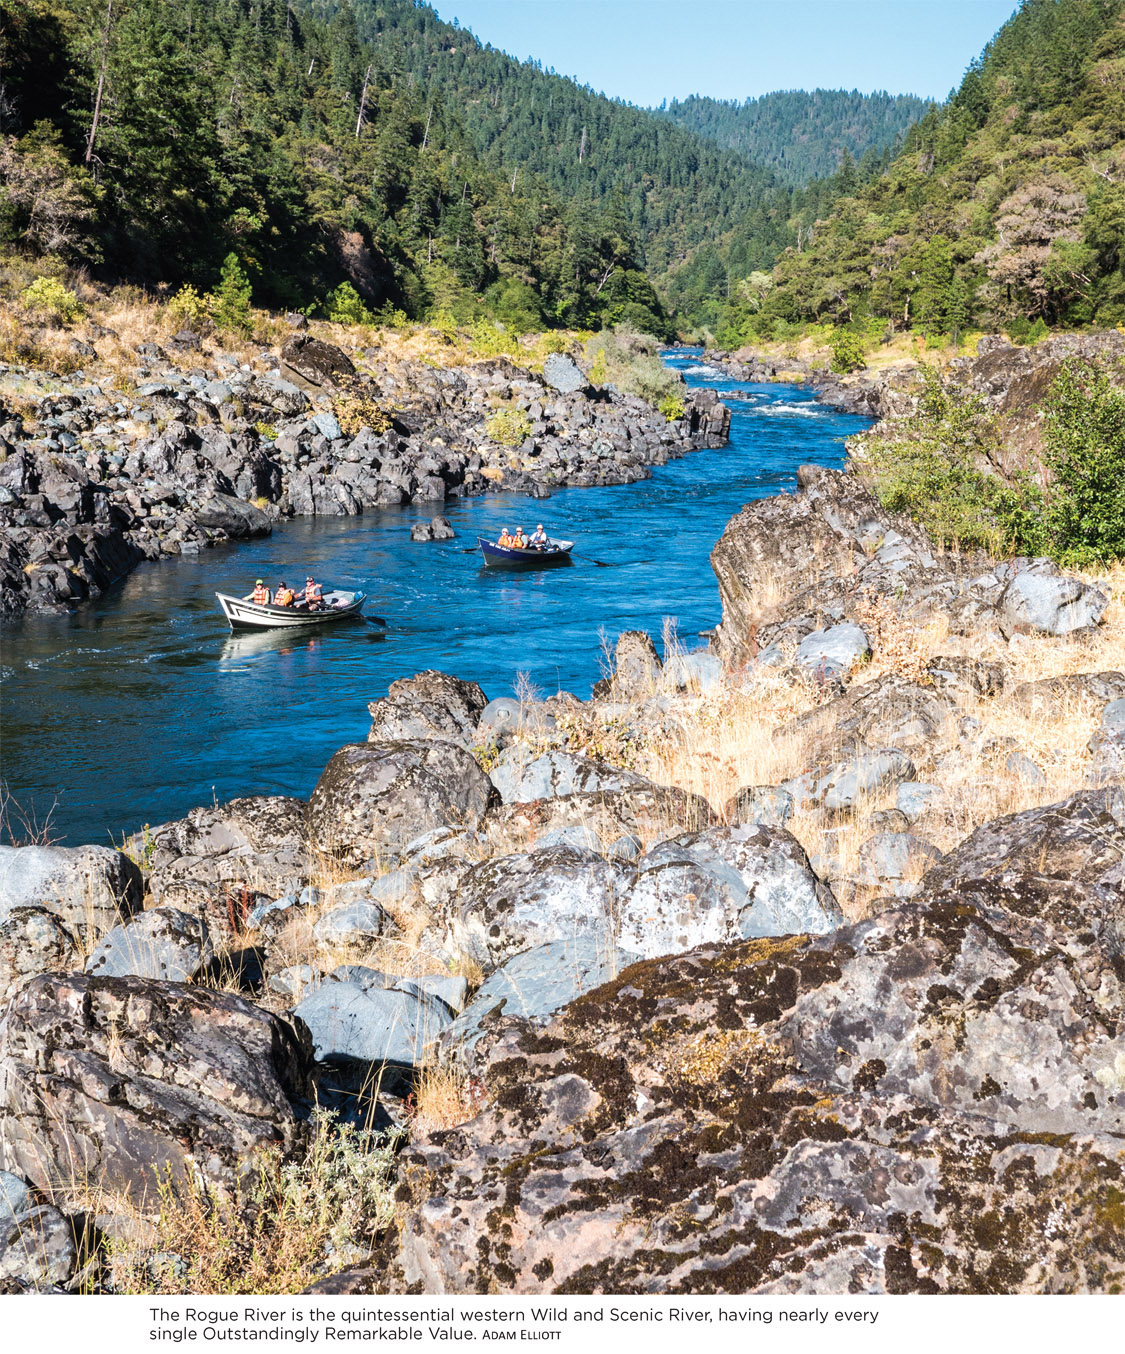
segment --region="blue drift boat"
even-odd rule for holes
[[[571,564],[570,553],[574,545],[572,541],[549,540],[546,546],[522,548],[503,547],[484,538],[478,537],[478,543],[486,567],[535,569],[567,564]]]

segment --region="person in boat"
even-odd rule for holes
[[[522,526],[519,526],[514,537],[511,542],[511,547],[515,549],[525,550],[529,548],[529,544],[528,539],[525,535]]]
[[[295,600],[295,595],[292,589],[288,588],[285,582],[281,581],[273,600],[274,606],[289,607],[293,607]]]
[[[269,589],[264,583],[263,579],[257,579],[251,598],[252,602],[259,605],[264,605],[269,604],[271,595]]]
[[[538,550],[542,550],[547,548],[549,544],[549,539],[546,534],[542,524],[538,524],[535,531],[531,537],[529,543],[531,548]]]
[[[318,611],[323,608],[323,587],[310,576],[306,580],[303,599],[308,611]]]
[[[502,529],[496,543],[500,548],[511,548],[513,544],[513,539],[509,533],[505,525]]]

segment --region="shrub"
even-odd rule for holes
[[[471,343],[474,354],[480,357],[488,357],[504,355],[512,355],[517,352],[519,347],[518,336],[509,330],[503,323],[481,317],[474,323],[471,333]]]
[[[24,290],[22,298],[24,303],[29,309],[47,314],[51,318],[66,324],[72,323],[80,317],[83,309],[73,291],[69,291],[59,279],[39,276]]]
[[[343,282],[328,296],[326,305],[329,319],[333,323],[368,325],[372,324],[374,317],[365,305],[353,286],[347,282]]]
[[[215,295],[214,320],[218,328],[226,331],[245,334],[249,332],[251,327],[250,307],[252,292],[252,286],[236,255],[232,252],[225,257],[222,267],[220,284]]]
[[[831,337],[830,344],[832,355],[831,370],[839,375],[862,369],[865,365],[865,354],[862,340],[858,335],[846,330],[838,330]]]
[[[923,392],[918,413],[907,424],[902,437],[871,439],[863,444],[870,478],[878,498],[889,510],[904,512],[921,522],[935,539],[969,549],[978,548],[995,553],[1014,551],[1038,555],[1046,546],[1042,491],[1026,478],[1012,486],[978,468],[977,462],[998,446],[999,437],[994,421],[981,400],[956,386],[946,387],[935,369],[923,368]]]
[[[485,425],[486,432],[492,440],[505,446],[514,447],[519,445],[530,435],[532,425],[526,414],[520,410],[508,408],[499,410],[488,418]]]
[[[1045,404],[1046,461],[1053,475],[1048,516],[1053,555],[1072,564],[1106,561],[1125,556],[1125,390],[1112,384],[1106,367],[1072,359],[1063,364]]]
[[[370,393],[361,389],[346,392],[335,400],[334,410],[342,432],[347,436],[354,438],[364,426],[381,435],[392,426],[392,418]]]
[[[176,324],[194,326],[210,318],[213,301],[211,297],[200,295],[192,285],[184,284],[168,302],[167,310],[170,317]]]
[[[428,321],[429,325],[439,336],[445,342],[451,344],[456,343],[458,336],[458,326],[455,316],[448,310],[443,309],[434,313]]]
[[[585,355],[590,364],[587,375],[594,385],[612,384],[622,393],[635,395],[658,407],[663,399],[670,396],[682,397],[683,382],[680,376],[666,367],[657,354],[659,344],[656,339],[627,326],[623,326],[596,334],[585,344]]]
[[[682,398],[677,394],[667,394],[660,402],[658,406],[659,412],[670,422],[681,419],[684,415],[686,406]]]

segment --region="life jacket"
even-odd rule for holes
[[[305,602],[320,601],[323,596],[323,591],[322,587],[318,582],[305,586],[304,595]]]
[[[513,538],[505,532],[499,537],[497,542],[498,546],[509,548],[513,545]]]
[[[512,541],[512,548],[523,549],[527,548],[528,544],[527,538],[522,536],[517,536]]]
[[[294,599],[294,594],[292,589],[286,588],[284,589],[279,589],[274,599],[274,605],[286,607],[293,605]]]
[[[252,596],[252,601],[257,604],[269,604],[270,600],[270,594],[269,589],[263,585],[254,589]]]

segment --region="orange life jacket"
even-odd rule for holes
[[[252,596],[252,601],[257,604],[268,604],[270,601],[270,593],[268,588],[263,585],[254,589]]]
[[[274,605],[286,607],[293,605],[294,599],[294,593],[290,588],[279,589],[274,599]]]

